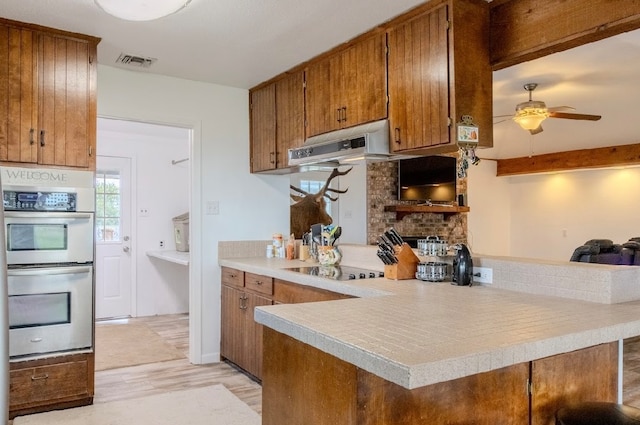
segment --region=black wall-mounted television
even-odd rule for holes
[[[441,156],[427,156],[415,158],[398,160],[398,199],[405,201],[407,200],[445,204],[450,204],[456,201],[457,166],[455,157]]]

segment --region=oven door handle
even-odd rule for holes
[[[7,276],[37,276],[50,275],[73,274],[77,274],[90,273],[92,270],[92,266],[65,266],[61,267],[32,268],[16,269],[11,269],[7,270]]]
[[[29,218],[31,219],[35,218],[39,219],[54,218],[63,218],[84,219],[88,219],[92,218],[92,213],[63,212],[27,212],[5,211],[5,217],[10,218]]]

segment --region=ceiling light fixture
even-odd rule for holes
[[[532,101],[532,92],[538,85],[534,83],[529,83],[524,86],[529,93],[529,101],[520,103],[516,107],[516,113],[513,119],[525,130],[535,130],[540,127],[541,123],[549,116],[549,111],[544,102],[540,101]]]
[[[94,0],[99,7],[107,13],[118,18],[131,21],[148,21],[158,19],[173,14],[186,7],[192,0]]]

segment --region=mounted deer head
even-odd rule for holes
[[[348,174],[353,169],[351,168],[341,173],[338,168],[334,168],[331,174],[324,185],[317,194],[311,194],[291,185],[290,188],[299,194],[290,194],[291,198],[295,203],[290,206],[290,233],[294,234],[295,238],[300,239],[304,233],[309,231],[312,224],[320,223],[326,225],[332,224],[332,219],[326,212],[326,198],[332,201],[337,201],[339,197],[332,197],[327,193],[334,193],[341,194],[346,193],[349,189],[341,190],[329,188],[330,183],[334,178]]]

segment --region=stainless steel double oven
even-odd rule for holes
[[[10,358],[20,358],[80,350],[89,350],[93,348],[94,270],[94,242],[95,180],[92,172],[69,170],[45,169],[29,169],[13,167],[1,167],[8,272],[9,350]]]

